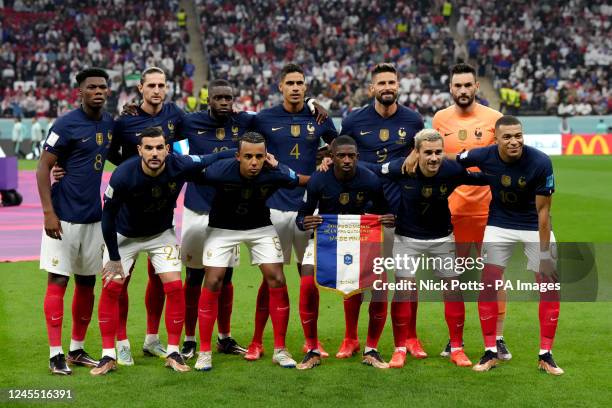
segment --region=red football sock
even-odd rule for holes
[[[128,316],[129,304],[128,285],[132,275],[130,274],[125,280],[123,284],[123,288],[121,293],[119,297],[118,312],[118,317],[117,332],[116,337],[118,341],[127,340],[127,320]],[[130,271],[133,271],[133,265]]]
[[[407,336],[410,340],[410,338],[417,338],[417,332],[416,328],[417,322],[418,300],[418,297],[413,301],[408,302],[410,309],[410,318],[408,324],[408,329]],[[413,293],[413,299],[418,296],[416,289]]]
[[[409,302],[403,301],[396,301],[394,300],[391,305],[391,314],[393,331],[395,347],[405,347],[408,336],[408,327],[410,320],[411,309]]]
[[[184,288],[184,294],[186,307],[185,310],[185,336],[195,336],[195,332],[198,315],[198,305],[200,297],[201,289],[200,285],[196,286],[192,286],[185,283]]]
[[[269,289],[266,281],[263,279],[258,292],[256,303],[255,323],[255,327],[252,342],[254,343],[263,344],[263,333],[269,314]]]
[[[358,340],[358,325],[359,315],[362,299],[362,294],[358,294],[344,299],[345,328],[345,338],[349,339]]]
[[[451,301],[444,301],[444,309],[445,317],[449,331],[450,343],[452,348],[461,348],[463,343],[463,332],[465,317],[465,306],[463,302]]]
[[[177,345],[179,344],[185,317],[185,300],[181,279],[170,282],[164,283],[164,291],[167,297],[165,319],[166,327],[168,334],[168,345]]]
[[[103,287],[100,298],[98,312],[99,325],[102,339],[102,347],[105,349],[111,349],[115,347],[115,341],[118,317],[118,308],[119,298],[123,285],[112,280],[106,287]]]
[[[276,349],[285,348],[285,340],[289,317],[289,311],[290,311],[288,294],[286,286],[276,288],[269,288],[270,299],[269,312],[272,323],[274,336],[274,348]]]
[[[200,342],[200,352],[206,352],[211,351],[211,340],[215,322],[218,312],[218,300],[220,295],[220,291],[216,291],[214,292],[209,290],[205,287],[203,287],[200,296],[198,310]]]
[[[164,305],[165,296],[164,291],[164,287],[159,277],[155,273],[155,271],[150,259],[148,259],[147,264],[148,273],[149,277],[145,295],[145,301],[147,316],[147,334],[157,334],[159,331],[159,327]]]
[[[555,290],[551,290],[540,294],[539,312],[540,332],[540,349],[545,350],[550,350],[552,349],[556,332],[560,309],[559,292]],[[539,273],[536,277],[538,283],[554,283],[555,279],[548,277],[542,277]]]
[[[229,334],[231,331],[231,317],[233,306],[233,300],[234,290],[233,286],[231,282],[223,285],[221,291],[219,299],[217,323],[218,327],[218,334]]]
[[[92,316],[94,301],[94,286],[80,285],[75,282],[75,287],[72,305],[72,339],[78,341],[83,341]]]
[[[387,310],[388,306],[387,302],[375,302],[371,301],[369,307],[369,321],[366,345],[367,347],[376,348],[384,328],[387,316]]]
[[[318,341],[317,326],[319,299],[319,293],[314,281],[314,276],[302,276],[301,279],[300,292],[299,309],[300,317],[303,329],[307,347],[309,350],[316,349]]]
[[[496,265],[490,264],[485,264],[482,274],[481,281],[484,285],[484,289],[480,291],[478,302],[478,307],[482,333],[484,339],[485,347],[496,347],[496,331],[498,311],[498,305],[497,296],[495,288],[495,280],[502,280],[504,269]]]
[[[45,314],[47,327],[49,344],[52,347],[61,347],[61,336],[63,316],[63,298],[67,287],[48,283],[44,301],[44,312]]]

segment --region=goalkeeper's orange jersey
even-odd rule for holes
[[[495,143],[494,132],[495,123],[502,114],[495,110],[474,102],[474,110],[468,114],[461,114],[454,105],[437,112],[433,118],[433,126],[444,138],[445,151],[447,155],[457,154],[463,150],[469,150],[490,145]],[[487,215],[491,197],[489,187],[471,186],[460,186],[449,196],[449,207],[453,215],[466,215],[470,216]],[[470,170],[478,171],[477,167]]]

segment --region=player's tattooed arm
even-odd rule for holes
[[[63,233],[60,221],[53,208],[51,196],[51,187],[50,176],[51,170],[56,163],[58,156],[43,149],[38,165],[36,174],[38,189],[44,216],[44,227],[46,235],[54,239],[61,239],[61,234]]]

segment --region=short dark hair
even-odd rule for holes
[[[166,75],[163,69],[155,66],[151,66],[153,67],[146,68],[142,73],[140,79],[140,83],[143,84],[145,80],[146,75],[152,74],[156,73],[164,75],[165,78],[167,76]]]
[[[281,83],[288,74],[296,72],[301,74],[305,77],[304,71],[300,65],[294,63],[291,63],[287,64],[282,68],[280,77]]]
[[[388,72],[398,75],[397,70],[393,64],[391,63],[380,63],[375,65],[371,72],[371,80],[373,81],[375,76],[381,73]]]
[[[93,68],[88,68],[81,71],[76,75],[76,80],[79,87],[85,79],[92,77],[101,77],[108,81],[109,77],[108,73],[102,68],[92,67]]]
[[[338,147],[341,146],[354,146],[357,150],[357,145],[355,141],[351,136],[345,135],[340,135],[332,141],[331,145],[331,149],[334,150]]]
[[[266,144],[266,142],[264,136],[259,133],[255,132],[247,132],[243,134],[243,136],[239,139],[238,146],[238,147],[239,152],[241,148],[243,143],[247,143],[256,144],[262,143]]]
[[[474,67],[469,64],[465,63],[458,63],[453,66],[450,71],[450,78],[452,81],[452,77],[456,74],[458,74],[471,73],[476,79],[476,71]]]
[[[211,81],[209,85],[209,89],[211,89],[215,87],[228,87],[232,88],[232,86],[229,81],[228,81],[224,79],[216,79],[212,81]]]
[[[503,126],[522,125],[520,121],[517,117],[510,115],[504,115],[497,120],[495,124],[495,128],[496,130],[501,126]]]
[[[166,137],[161,127],[155,126],[157,127],[149,127],[144,129],[139,135],[139,144],[142,145],[142,139],[148,137],[156,137],[163,136],[164,138],[164,142],[166,142]]]

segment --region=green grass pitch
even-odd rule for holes
[[[3,349],[0,364],[0,388],[72,389],[74,400],[80,406],[160,406],[164,405],[201,406],[312,406],[316,405],[353,406],[438,406],[442,407],[507,405],[512,406],[604,406],[609,404],[611,370],[606,361],[612,335],[612,302],[562,303],[554,357],[567,374],[557,378],[540,373],[536,368],[538,344],[537,303],[515,302],[509,304],[505,338],[515,358],[489,373],[476,373],[469,369],[455,367],[437,355],[448,340],[442,304],[424,302],[419,305],[418,332],[430,357],[420,361],[409,358],[404,369],[381,371],[361,365],[359,356],[348,360],[326,359],[319,368],[305,372],[280,368],[271,364],[272,335],[270,322],[266,328],[265,345],[267,353],[260,362],[247,362],[238,357],[213,354],[213,371],[178,374],[164,368],[162,359],[143,356],[140,350],[145,330],[144,291],[146,283],[146,267],[141,256],[130,286],[130,308],[128,332],[137,365],[122,368],[104,378],[92,378],[86,368],[75,367],[72,377],[51,376],[47,370],[48,351],[42,304],[46,283],[45,273],[39,271],[37,262],[8,263],[0,265],[3,284],[0,288],[0,343]],[[553,200],[553,223],[558,241],[611,242],[608,211],[612,206],[612,191],[607,187],[612,173],[612,157],[553,157],[557,187]],[[234,274],[235,300],[231,334],[246,346],[252,333],[255,297],[261,277],[259,271],[249,265],[244,250],[241,266]],[[319,326],[320,339],[333,357],[341,341],[344,328],[341,297],[322,290]],[[289,350],[300,360],[303,336],[298,314],[299,281],[294,265],[285,269],[291,300],[291,318],[287,338]],[[475,303],[469,303],[466,310],[465,340],[467,353],[474,362],[482,354],[482,342]],[[100,351],[100,338],[95,311],[85,347],[96,357]],[[66,294],[63,337],[66,350],[70,334],[72,282]],[[379,347],[388,360],[393,350],[392,332],[389,319]],[[367,305],[363,305],[360,323],[360,335],[363,340],[367,326]],[[609,284],[610,272],[607,262],[599,268]],[[96,289],[96,311],[100,290],[99,285]],[[22,168],[32,168],[30,163],[22,163]],[[160,334],[165,339],[163,321]]]

